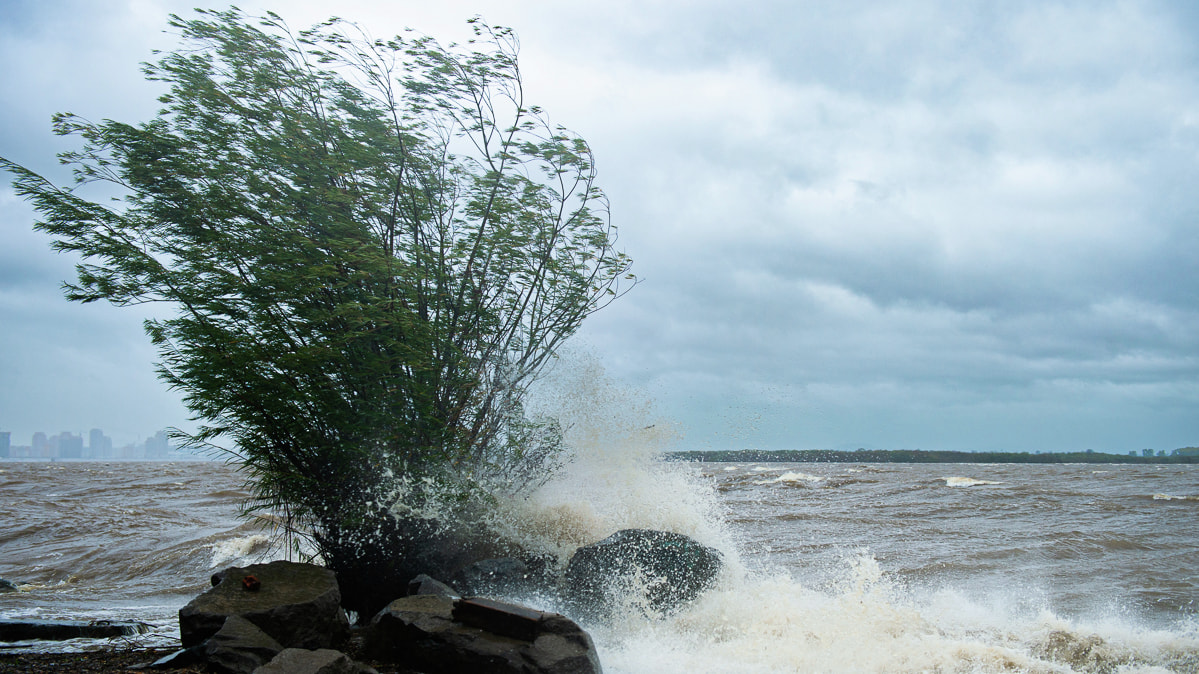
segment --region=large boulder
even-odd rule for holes
[[[232,615],[227,617],[222,627],[206,641],[203,650],[205,662],[215,670],[232,674],[250,674],[263,665],[269,662],[284,649],[282,645],[251,622],[237,615]]]
[[[601,619],[623,604],[631,604],[656,613],[668,613],[693,600],[714,584],[722,564],[720,553],[682,534],[644,529],[629,529],[620,531],[598,542],[578,549],[567,566],[563,581],[568,600],[583,614]]]
[[[500,674],[597,674],[602,671],[591,637],[575,623],[563,616],[496,601],[481,599],[456,600],[441,595],[417,595],[396,600],[375,616],[365,636],[364,651],[369,657],[428,674],[437,674],[476,671]]]
[[[341,597],[336,576],[332,571],[315,565],[283,561],[275,561],[268,564],[252,565],[244,568],[232,567],[213,577],[215,586],[194,599],[179,611],[182,644],[185,649],[203,643],[220,630],[229,616],[239,616],[252,623],[284,647],[313,649],[334,647],[349,638],[349,623],[340,606]]]

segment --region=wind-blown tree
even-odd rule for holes
[[[55,249],[81,255],[77,281],[63,285],[70,300],[128,305],[163,302],[173,309],[145,326],[160,355],[159,375],[182,394],[199,430],[181,436],[197,448],[223,443],[246,470],[254,497],[246,508],[284,512],[292,529],[309,532],[327,563],[347,577],[376,574],[369,582],[385,588],[429,567],[436,526],[414,515],[436,483],[471,503],[471,494],[518,490],[535,479],[562,436],[552,424],[525,417],[521,397],[563,341],[589,316],[634,284],[628,257],[614,249],[615,237],[588,145],[524,101],[514,33],[473,20],[475,39],[459,47],[414,34],[378,41],[337,18],[295,34],[275,14],[253,19],[233,9],[170,19],[183,44],[144,69],[148,77],[170,85],[157,117],[145,123],[91,122],[68,113],[54,116],[55,133],[82,137],[82,149],[59,156],[74,169],[77,183],[112,183],[125,195],[121,201],[94,202],[2,157],[19,193],[32,201],[41,217],[34,227],[53,235]],[[348,607],[369,611],[388,599],[363,586],[346,591]],[[405,486],[400,504],[380,487],[385,476]]]

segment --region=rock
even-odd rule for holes
[[[456,598],[460,595],[448,585],[425,574],[420,574],[411,580],[408,585],[407,591],[407,595],[442,595]]]
[[[484,598],[471,598],[456,602],[451,616],[455,621],[501,635],[527,641],[533,641],[539,632],[543,612],[521,606]]]
[[[6,579],[0,578],[0,593],[17,591],[18,589],[15,583]]]
[[[504,596],[522,592],[531,589],[530,570],[524,562],[513,558],[497,558],[477,561],[461,569],[451,578],[450,583],[461,592],[463,596]]]
[[[7,642],[33,640],[65,640],[79,638],[103,639],[142,634],[150,631],[150,625],[138,622],[125,622],[101,620],[93,621],[10,620],[0,620],[0,641]]]
[[[568,599],[584,614],[602,618],[618,606],[617,597],[630,597],[652,612],[668,613],[693,600],[713,585],[721,567],[720,552],[678,533],[639,529],[621,530],[601,541],[578,549],[566,567],[564,582]]]
[[[208,639],[204,646],[204,656],[206,663],[222,671],[234,674],[250,674],[256,669],[269,662],[284,649],[282,645],[250,621],[237,615],[229,615],[219,630]]]
[[[492,600],[455,600],[444,596],[419,594],[394,601],[373,619],[363,644],[367,656],[429,674],[437,674],[466,671],[483,671],[500,674],[597,674],[602,671],[591,636],[566,617]],[[526,638],[516,638],[505,634],[521,634]]]
[[[254,670],[253,674],[378,674],[374,669],[355,662],[339,651],[328,649],[309,650],[289,648],[282,651],[270,662]]]
[[[526,655],[533,666],[533,671],[549,674],[571,674],[576,672],[601,674],[602,670],[594,644],[588,633],[567,617],[554,613],[546,613],[541,622],[541,633],[534,642],[534,648],[529,650]]]
[[[285,647],[317,649],[339,645],[348,637],[349,623],[340,606],[340,593],[335,573],[315,565],[283,561],[276,561],[242,568],[232,567],[219,574],[219,583],[194,599],[179,611],[182,646],[186,648],[200,644],[221,629],[227,617],[235,615],[246,619]],[[241,581],[247,576],[253,576],[259,581],[260,589],[251,592]]]

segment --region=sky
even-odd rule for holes
[[[675,429],[671,449],[898,448],[979,451],[1126,451],[1199,446],[1199,10],[1191,2],[760,2],[607,0],[603,3],[291,1],[278,5],[238,2],[249,14],[273,8],[298,29],[337,14],[382,37],[413,27],[446,42],[467,37],[466,20],[475,15],[518,31],[526,97],[591,143],[624,249],[642,283],[584,324],[568,357],[594,361],[629,401],[647,401],[646,421]],[[33,432],[105,430],[119,446],[169,426],[190,427],[179,397],[157,380],[140,310],[68,303],[59,290],[77,260],[51,252],[48,237],[30,229],[36,215],[4,182],[0,186],[0,430],[27,445]],[[53,157],[76,145],[49,132],[50,115],[62,111],[135,123],[152,117],[161,88],[143,80],[138,65],[176,44],[166,25],[168,13],[189,14],[197,0],[0,0],[0,155],[66,184],[70,179]]]

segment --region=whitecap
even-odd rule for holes
[[[1184,500],[1186,501],[1199,500],[1199,497],[1193,496],[1180,496],[1162,493],[1153,494],[1153,500]]]
[[[210,563],[212,569],[245,558],[254,553],[259,552],[270,546],[270,538],[266,535],[258,534],[248,536],[233,538],[215,542],[210,545],[212,552]]]
[[[984,485],[999,485],[1003,482],[984,480],[967,477],[944,477],[940,479],[944,479],[947,487],[966,487]]]
[[[754,482],[760,485],[784,482],[789,483],[802,483],[800,482],[813,483],[824,481],[824,477],[798,472],[789,471],[773,479]]]

